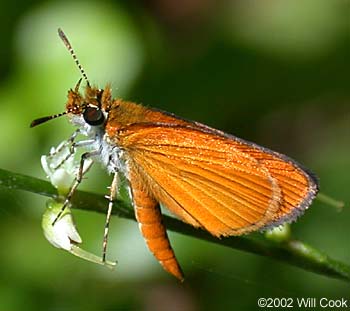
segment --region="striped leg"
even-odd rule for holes
[[[166,232],[166,229],[162,222],[162,217],[159,205],[145,190],[137,176],[134,174],[130,173],[130,185],[132,190],[135,213],[136,218],[139,224],[140,230],[146,242],[149,249],[160,263],[164,269],[182,281],[184,278],[183,274],[172,249]]]
[[[114,173],[113,180],[110,189],[110,195],[105,197],[109,200],[105,225],[104,234],[103,244],[102,257],[102,261],[105,262],[106,260],[106,256],[108,239],[109,227],[112,211],[114,201],[117,195],[118,189],[119,176],[118,173]]]
[[[52,224],[53,227],[58,220],[59,220],[65,209],[70,203],[71,199],[77,188],[81,182],[84,175],[91,167],[93,164],[93,162],[90,162],[86,168],[84,168],[84,164],[87,159],[92,157],[97,154],[94,152],[89,152],[82,154],[81,158],[78,172],[74,182],[69,192],[66,197],[62,207],[60,211],[57,215],[55,219]]]

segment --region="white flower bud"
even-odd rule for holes
[[[75,226],[70,209],[68,206],[67,206],[62,214],[53,226],[53,223],[61,210],[64,203],[59,203],[52,200],[48,200],[47,207],[42,219],[42,226],[46,239],[55,247],[64,249],[68,251],[71,251],[72,242],[81,244],[82,240]]]
[[[46,239],[54,246],[65,250],[76,256],[88,261],[102,265],[112,269],[114,269],[117,262],[103,261],[101,257],[95,255],[80,248],[77,244],[82,243],[82,240],[75,226],[69,206],[67,206],[58,220],[53,224],[61,210],[63,205],[64,204],[51,199],[47,201],[47,207],[42,219],[42,226]]]

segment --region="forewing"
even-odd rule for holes
[[[190,224],[203,227],[214,235],[239,235],[283,221],[291,220],[298,214],[293,211],[303,209],[312,201],[312,179],[296,163],[278,154],[204,126],[186,125],[148,124],[134,124],[120,131],[118,136],[119,144],[128,154],[129,164],[136,171],[157,200],[162,203],[172,212]]]

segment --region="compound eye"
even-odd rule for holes
[[[84,110],[83,115],[83,117],[86,123],[87,123],[90,125],[95,126],[103,124],[105,118],[103,113],[100,109],[92,107],[88,107]]]

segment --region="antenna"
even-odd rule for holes
[[[68,113],[66,112],[62,112],[64,113],[61,113],[49,116],[43,117],[36,119],[31,122],[30,127],[34,127],[38,125],[48,121],[62,116]]]
[[[30,127],[33,127],[50,120],[58,118],[63,116],[68,113],[66,111],[61,113],[60,113],[52,115],[53,116],[49,116],[36,119],[30,124]]]
[[[58,32],[59,36],[65,45],[72,56],[82,75],[86,81],[88,86],[89,87],[90,87],[90,83],[85,72],[78,59],[67,37],[61,28],[58,28]]]

